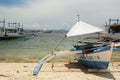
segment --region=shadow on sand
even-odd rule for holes
[[[86,74],[91,74],[101,77],[110,79],[115,80],[114,76],[109,72],[103,72],[105,73],[101,72],[97,72],[91,73],[87,71],[89,69],[81,65],[77,62],[72,62],[68,64],[65,64],[66,67],[68,67],[68,69],[75,69],[72,71],[79,71],[77,70],[84,72]]]

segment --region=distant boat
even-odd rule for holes
[[[53,30],[44,29],[42,30],[41,31],[41,32],[46,33],[51,33],[52,31]]]
[[[0,40],[7,40],[11,39],[20,38],[24,36],[24,31],[22,27],[20,27],[20,23],[16,24],[18,23],[8,23],[8,27],[5,27],[5,20],[1,21],[0,22],[3,23],[3,26],[0,26]]]
[[[120,33],[120,24],[118,23],[119,21],[119,19],[111,19],[110,17],[109,21],[109,25],[106,24],[106,28],[109,34],[110,33],[114,33],[112,34],[119,33]],[[113,22],[114,22],[114,23],[113,24]]]

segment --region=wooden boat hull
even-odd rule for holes
[[[81,54],[76,54],[76,57],[79,63],[82,65],[92,69],[107,69],[109,65],[110,60],[112,52],[109,50],[105,51],[104,51],[96,53],[89,54],[85,54],[79,53]]]

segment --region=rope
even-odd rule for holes
[[[67,36],[65,35],[63,39],[59,42],[53,50],[56,50],[58,47],[64,40]]]

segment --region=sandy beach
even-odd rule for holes
[[[64,62],[51,62],[43,64],[42,68],[38,75],[33,75],[33,72],[32,72],[34,68],[37,64],[38,63],[0,63],[0,80],[120,80],[120,72],[118,71],[108,72],[102,73],[104,72],[95,73],[91,73],[87,71],[87,68],[85,68],[82,66],[81,66],[76,62],[70,62],[72,63]],[[110,69],[115,69],[119,70],[120,68],[120,62],[111,62],[109,66]]]

